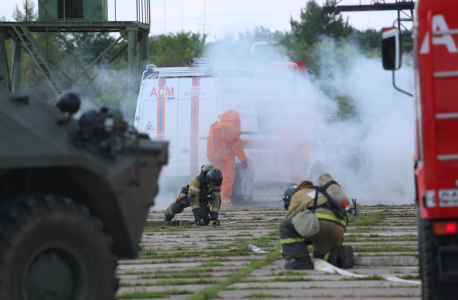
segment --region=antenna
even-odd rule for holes
[[[204,0],[204,15],[203,19],[204,23],[202,24],[198,24],[202,26],[203,26],[203,35],[205,38],[205,33],[207,25],[208,26],[210,26],[210,24],[206,24],[206,0]]]
[[[166,27],[166,0],[164,0],[164,32],[165,36],[167,34]]]

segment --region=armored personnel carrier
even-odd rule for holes
[[[80,108],[79,99],[72,93],[63,96],[56,106],[24,96],[13,96],[0,87],[0,299],[66,299],[70,300],[89,299],[114,299],[118,284],[115,274],[118,258],[135,258],[139,250],[139,245],[149,207],[154,204],[154,198],[158,191],[157,181],[161,168],[168,160],[168,142],[153,142],[145,135],[138,134],[124,122],[121,111],[104,108],[100,110],[86,112],[77,121],[71,116]]]

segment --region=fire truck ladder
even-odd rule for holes
[[[59,79],[53,74],[52,70],[47,58],[41,50],[40,50],[30,32],[25,25],[19,24],[17,25],[13,25],[13,28],[20,40],[23,44],[25,49],[33,60],[38,66],[41,71],[46,77],[52,89],[58,97],[64,90],[63,86]]]

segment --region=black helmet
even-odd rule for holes
[[[80,107],[80,100],[78,96],[78,95],[71,91],[64,91],[66,92],[62,93],[56,105],[63,113],[67,113],[70,115],[72,115],[78,111]]]
[[[286,210],[287,210],[290,204],[291,198],[294,192],[298,186],[297,184],[290,184],[285,190],[283,194],[282,200],[284,201],[284,206]]]
[[[214,168],[207,172],[206,176],[206,180],[211,184],[215,186],[221,186],[223,180],[223,176],[221,171],[218,168]]]

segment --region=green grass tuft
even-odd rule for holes
[[[174,289],[165,291],[146,291],[144,288],[140,290],[135,289],[134,291],[125,292],[121,294],[116,297],[118,299],[128,299],[149,298],[160,298],[169,297],[172,295],[190,294],[193,293],[187,290],[178,290]]]
[[[399,275],[395,276],[401,279],[410,280],[418,280],[420,279],[420,275],[419,274],[415,275],[413,275],[407,274],[409,275]]]
[[[276,259],[280,257],[280,252],[277,250],[269,253],[264,259],[258,260],[251,262],[248,266],[241,270],[230,275],[230,277],[214,286],[206,288],[192,295],[188,300],[199,300],[212,299],[216,297],[218,292],[223,289],[227,286],[236,282],[240,280],[240,278],[249,274],[256,269],[260,268],[264,265],[272,262]]]
[[[343,281],[358,281],[375,280],[383,280],[384,282],[385,278],[384,277],[380,275],[375,274],[365,277],[345,277],[338,280]]]

